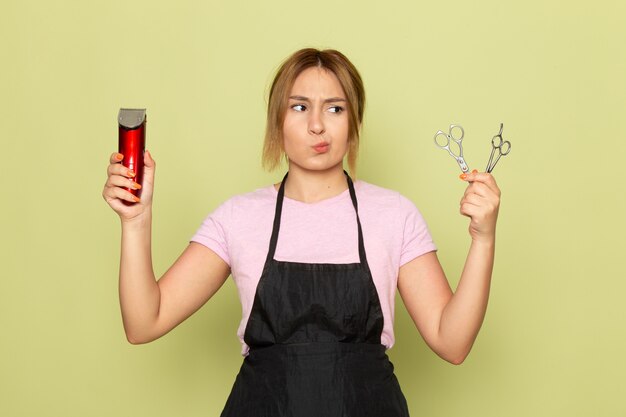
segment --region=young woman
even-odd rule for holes
[[[344,159],[354,173],[365,100],[361,77],[347,58],[337,51],[309,49],[299,50],[285,61],[277,73],[270,92],[263,162],[270,169],[276,168],[283,157],[288,159],[288,172],[280,183],[229,199],[208,216],[174,265],[156,282],[151,259],[151,224],[155,163],[149,152],[145,152],[145,169],[142,200],[136,200],[121,187],[141,187],[132,180],[133,174],[120,164],[124,156],[116,153],[111,156],[103,197],[122,220],[122,246],[120,272],[120,299],[125,331],[130,344],[146,343],[161,337],[200,308],[217,291],[231,274],[238,288],[243,314],[238,331],[244,360],[221,416],[360,417],[371,416],[382,417],[409,416],[407,405],[385,351],[393,345],[394,296],[397,288],[420,334],[435,353],[451,363],[460,364],[468,354],[480,328],[486,309],[493,263],[500,192],[492,175],[475,171],[461,178],[469,183],[460,203],[460,213],[471,218],[469,229],[472,242],[457,290],[453,294],[438,260],[429,231],[417,208],[399,193],[361,181],[353,181],[343,168]],[[131,206],[124,205],[121,200],[137,201]]]

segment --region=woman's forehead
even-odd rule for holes
[[[322,96],[327,97],[340,97],[345,98],[343,89],[336,75],[331,71],[322,67],[310,67],[301,72],[296,78],[292,87],[290,96],[294,95],[308,97]]]

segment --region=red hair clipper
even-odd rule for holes
[[[129,109],[121,108],[118,115],[119,131],[119,135],[118,152],[124,155],[122,165],[134,171],[136,175],[133,180],[142,185],[143,180],[144,162],[145,139],[146,123],[146,109]],[[137,190],[130,188],[124,188],[138,198],[141,194],[141,189]],[[126,205],[130,205],[135,204],[127,201],[121,200]]]

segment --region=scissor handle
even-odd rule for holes
[[[463,140],[464,136],[464,130],[461,125],[451,124],[449,128],[449,137],[456,142],[459,143]],[[458,137],[458,138],[454,136],[453,131],[456,128],[460,129],[461,133],[460,137]]]
[[[505,156],[503,155],[507,155],[510,152],[511,148],[511,143],[508,141],[502,141],[498,147],[500,155]]]
[[[499,133],[492,138],[492,144],[493,148],[497,148],[501,156],[502,155],[506,155],[510,152],[511,146],[511,145],[509,141],[505,141],[502,136],[503,128],[503,123],[501,123]],[[497,143],[496,145],[496,141],[497,139]]]
[[[500,148],[502,145],[504,141],[502,137],[503,136],[497,135],[493,137],[491,141],[493,148]]]
[[[449,146],[450,139],[449,135],[444,132],[440,130],[437,132],[434,137],[434,141],[437,146],[443,149],[447,149]],[[443,145],[439,143],[438,138],[442,135],[445,139],[445,144]]]

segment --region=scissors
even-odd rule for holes
[[[503,123],[501,123],[500,129],[499,133],[492,138],[492,149],[490,157],[486,168],[486,172],[491,173],[495,167],[500,157],[505,156],[510,152],[511,148],[511,144],[509,141],[505,141],[502,136],[503,127]],[[499,152],[495,160],[493,160],[494,155],[496,150]]]
[[[448,151],[451,156],[455,159],[464,173],[468,173],[469,169],[467,164],[463,157],[463,152],[462,141],[464,136],[464,132],[463,128],[459,125],[451,124],[449,128],[449,133],[447,134],[440,130],[435,134],[434,139],[435,144],[440,148]],[[455,142],[458,146],[459,150],[459,154],[457,155],[451,151],[450,146],[450,142],[451,140]],[[453,131],[457,127],[460,131],[460,137],[454,136]],[[445,145],[441,145],[439,141],[441,137],[445,138]]]

